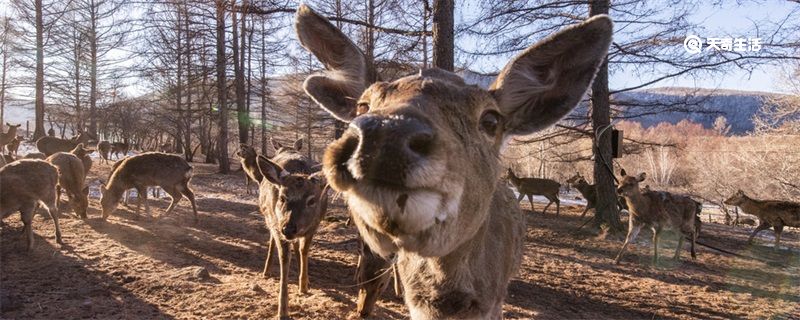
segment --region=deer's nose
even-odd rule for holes
[[[402,184],[409,169],[421,163],[431,154],[435,141],[435,134],[433,128],[425,121],[415,116],[391,115],[386,116],[366,114],[358,117],[352,121],[350,125],[352,133],[350,137],[357,146],[347,160],[347,167],[355,179],[368,179],[395,184]]]
[[[289,223],[283,228],[282,232],[284,236],[287,240],[291,240],[295,237],[297,232],[297,228],[295,224],[291,223]]]

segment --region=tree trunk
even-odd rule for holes
[[[185,158],[188,162],[193,162],[193,153],[191,140],[192,110],[192,53],[191,42],[192,40],[190,28],[190,19],[188,7],[188,3],[184,2],[184,18],[185,26],[184,35],[186,43],[185,42],[186,70],[186,111],[184,119],[184,138],[185,148],[184,152]]]
[[[97,12],[96,14],[97,6],[93,0],[90,3],[90,32],[89,36],[90,58],[90,82],[89,105],[89,115],[90,119],[89,132],[92,136],[97,136],[97,112],[96,110],[98,93],[97,90],[97,68],[98,60],[97,37]]]
[[[183,58],[184,50],[182,41],[183,31],[181,24],[182,13],[181,10],[180,5],[176,4],[176,27],[175,25],[176,39],[175,47],[176,53],[176,78],[175,97],[176,109],[178,114],[175,123],[176,126],[174,135],[175,139],[175,144],[173,152],[178,154],[183,153],[184,147],[183,134],[184,130],[183,121],[185,115],[183,108]]]
[[[612,148],[610,122],[610,108],[608,78],[608,64],[607,57],[599,70],[592,85],[591,103],[592,107],[591,120],[595,133],[594,162],[594,176],[597,194],[597,200],[595,210],[594,226],[613,234],[622,232],[624,228],[620,220],[615,189],[613,170]],[[609,0],[592,0],[590,4],[590,16],[601,14],[607,14],[609,10]]]
[[[219,123],[217,143],[217,151],[220,173],[227,174],[230,172],[230,162],[228,156],[228,115],[228,111],[226,99],[226,78],[225,71],[226,67],[225,56],[225,16],[226,0],[217,0],[216,17],[217,22],[216,29],[216,61],[217,83],[217,98],[219,114]]]
[[[239,25],[237,19],[237,13],[234,12],[231,14],[232,18],[232,42],[234,73],[234,82],[236,97],[235,103],[236,103],[239,143],[247,143],[249,131],[248,128],[248,116],[245,107],[245,98],[243,65],[243,60],[240,54],[244,51],[239,47],[244,45],[244,38],[242,38],[241,45],[239,39]],[[240,22],[244,24],[244,13]],[[245,1],[242,7],[246,6],[246,0]],[[244,32],[241,32],[243,37]]]
[[[435,0],[433,8],[433,24],[432,28],[433,34],[433,67],[449,71],[454,71],[454,0]]]
[[[43,47],[44,43],[43,38],[43,34],[44,30],[42,12],[42,0],[35,0],[34,3],[35,7],[36,49],[36,64],[35,87],[35,127],[33,139],[36,140],[45,135],[44,124],[45,111],[44,104],[44,86]]]
[[[261,58],[260,67],[260,77],[261,79],[260,84],[261,94],[260,98],[261,106],[261,122],[260,126],[261,132],[261,154],[265,156],[267,151],[266,132],[267,127],[266,122],[266,112],[268,93],[267,94],[266,51],[265,22],[265,20],[262,16],[261,23],[261,43],[260,54]]]

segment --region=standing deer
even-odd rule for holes
[[[22,136],[17,136],[9,142],[6,146],[9,155],[11,155],[12,154],[16,156],[18,155],[18,149],[23,138]]]
[[[94,149],[86,149],[83,143],[80,143],[68,152],[78,157],[81,161],[86,175],[88,174],[92,166],[93,161],[89,155],[95,151]]]
[[[88,199],[89,187],[85,183],[86,172],[82,161],[79,157],[72,153],[57,152],[46,159],[47,161],[59,169],[59,173],[56,200],[60,202],[61,189],[64,189],[76,215],[83,219],[87,218]]]
[[[6,145],[10,143],[12,140],[17,139],[17,131],[21,124],[16,125],[12,125],[6,122],[6,126],[8,126],[8,131],[4,133],[0,131],[0,153],[3,153],[3,149],[4,150]]]
[[[25,159],[16,161],[0,168],[0,206],[0,218],[4,219],[14,212],[19,211],[24,225],[24,231],[27,241],[27,250],[31,250],[34,240],[32,226],[33,217],[35,213],[35,209],[40,202],[44,204],[55,226],[55,235],[57,243],[63,244],[57,213],[56,188],[58,181],[58,169],[46,161]]]
[[[115,142],[111,144],[111,153],[115,156],[118,161],[120,158],[119,154],[121,153],[123,157],[127,156],[128,152],[129,152],[130,146],[127,142]]]
[[[671,229],[679,232],[679,240],[674,259],[678,260],[683,246],[684,236],[691,238],[691,246],[690,250],[692,259],[696,259],[695,245],[701,229],[701,223],[699,217],[702,205],[687,196],[677,195],[662,191],[640,190],[639,183],[645,180],[647,174],[641,173],[637,176],[627,176],[624,168],[621,172],[622,179],[616,192],[626,199],[630,213],[628,233],[623,245],[615,259],[616,265],[620,261],[629,243],[635,240],[642,227],[647,226],[651,227],[653,231],[653,264],[658,263],[658,243],[659,237],[664,229]]]
[[[101,163],[108,163],[110,158],[111,145],[109,141],[105,140],[101,140],[103,141],[98,142],[97,147],[96,147],[101,157]]]
[[[36,145],[39,151],[43,153],[47,156],[49,156],[57,152],[68,152],[76,147],[79,143],[88,144],[90,137],[87,132],[82,132],[78,135],[70,139],[62,139],[51,136],[45,136],[36,141]]]
[[[386,259],[396,258],[406,303],[412,319],[473,318],[478,319],[500,319],[509,281],[520,265],[527,221],[512,193],[500,179],[503,169],[500,160],[501,147],[511,136],[528,134],[547,128],[569,113],[584,95],[607,52],[612,32],[612,21],[606,16],[595,16],[582,23],[565,29],[525,50],[505,66],[489,90],[466,84],[457,74],[434,68],[390,82],[375,82],[373,69],[361,51],[337,27],[302,4],[297,11],[295,27],[300,43],[318,58],[329,71],[309,76],[304,83],[304,90],[316,103],[349,126],[341,138],[329,145],[324,155],[323,170],[333,188],[343,193],[360,234],[371,250]]]
[[[311,174],[311,169],[316,164],[293,148],[280,148],[272,159],[261,156],[256,157],[258,169],[263,177],[260,183],[259,194],[259,207],[270,233],[270,240],[263,275],[268,276],[273,248],[276,248],[280,267],[280,283],[278,313],[281,318],[288,316],[288,273],[291,256],[290,248],[295,250],[300,263],[299,282],[300,292],[304,294],[308,293],[308,255],[312,240],[327,209],[328,200],[326,192],[326,182],[324,176],[319,172]]]
[[[583,218],[589,210],[596,207],[597,198],[596,188],[594,184],[589,184],[585,179],[580,173],[576,173],[576,175],[568,179],[566,182],[570,185],[576,188],[587,202],[587,204],[584,210],[581,215],[581,218]],[[617,203],[618,209],[622,210],[624,209],[628,209],[626,202],[624,198],[618,195]],[[649,189],[649,185],[644,188]]]
[[[188,184],[192,177],[193,168],[180,156],[155,152],[149,152],[129,157],[122,161],[116,163],[111,175],[106,185],[101,187],[101,194],[102,217],[104,221],[116,208],[124,192],[128,189],[133,188],[137,189],[138,199],[136,213],[139,213],[142,202],[144,202],[147,214],[150,215],[150,208],[147,202],[147,186],[160,186],[173,199],[164,215],[168,215],[185,195],[190,201],[194,216],[194,222],[198,221],[195,197]]]
[[[549,179],[533,178],[520,178],[515,175],[511,168],[508,168],[507,172],[507,176],[509,180],[515,187],[519,193],[519,196],[517,202],[519,202],[527,195],[528,198],[531,205],[531,210],[533,210],[533,203],[532,195],[539,195],[543,196],[549,200],[549,202],[542,212],[544,214],[552,203],[556,203],[557,207],[557,211],[556,215],[558,216],[560,212],[560,201],[558,196],[561,185],[557,182]]]
[[[759,221],[758,225],[748,238],[748,244],[751,244],[755,235],[763,230],[773,227],[775,235],[775,244],[774,249],[779,249],[779,244],[784,226],[795,227],[800,227],[800,203],[787,201],[769,200],[758,200],[747,196],[742,190],[739,190],[723,202],[726,204],[740,207],[746,213],[758,217]]]
[[[241,166],[245,173],[246,193],[251,194],[250,184],[251,180],[257,184],[258,186],[263,178],[257,164],[257,160],[258,154],[254,148],[246,144],[241,143],[240,146],[240,150],[236,154],[240,159]]]

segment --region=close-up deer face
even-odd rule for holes
[[[341,31],[306,6],[300,6],[295,27],[301,43],[325,65],[329,72],[308,77],[303,85],[308,95],[338,119],[350,123],[342,138],[328,146],[323,162],[323,170],[334,189],[344,192],[355,216],[354,220],[370,246],[384,256],[400,248],[427,256],[441,256],[451,251],[476,232],[488,215],[491,199],[502,171],[499,160],[500,149],[510,136],[528,134],[548,127],[570,112],[583,96],[606,53],[610,41],[611,23],[607,17],[599,17],[563,31],[532,46],[507,64],[489,90],[467,84],[456,74],[438,69],[430,69],[390,82],[375,82],[368,78],[370,67],[363,54]]]
[[[631,196],[639,193],[639,183],[646,179],[646,173],[641,173],[635,176],[628,176],[623,168],[621,174],[622,178],[619,185],[617,189],[617,193],[622,196]]]
[[[306,234],[320,222],[320,215],[324,214],[321,209],[323,193],[326,183],[324,177],[319,173],[309,175],[296,173],[291,175],[278,165],[263,156],[257,158],[259,169],[265,178],[260,185],[259,201],[261,212],[272,212],[281,232],[281,237],[289,241]]]
[[[746,197],[745,193],[741,190],[737,190],[737,192],[730,196],[730,197],[723,201],[724,204],[734,206],[738,206],[744,203]]]

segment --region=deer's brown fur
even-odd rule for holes
[[[116,158],[117,159],[121,159],[120,154],[122,154],[122,158],[123,157],[127,156],[128,152],[129,152],[130,146],[128,143],[124,142],[113,142],[115,143],[111,143],[111,154],[113,154]]]
[[[106,140],[101,140],[103,141],[99,141],[96,147],[101,157],[101,163],[108,163],[110,159],[111,146],[110,142]]]
[[[22,136],[17,136],[9,142],[6,146],[6,148],[9,154],[17,155],[17,152],[21,142],[23,138]]]
[[[12,140],[17,139],[17,131],[21,124],[16,125],[12,125],[6,122],[6,126],[8,126],[8,128],[7,132],[0,132],[0,154],[4,150],[6,145],[12,142]]]
[[[328,199],[325,189],[327,184],[322,174],[310,172],[316,164],[292,148],[281,148],[271,160],[261,155],[257,157],[257,165],[262,177],[259,188],[259,207],[270,233],[270,240],[263,275],[268,276],[272,251],[276,248],[280,267],[280,283],[278,313],[280,317],[288,317],[288,273],[292,247],[298,256],[300,266],[299,283],[300,292],[304,294],[308,293],[308,257],[313,238],[327,209]]]
[[[258,154],[254,148],[246,144],[240,144],[240,150],[236,154],[240,159],[240,163],[242,168],[245,173],[246,193],[249,194],[251,193],[250,186],[251,181],[255,182],[256,185],[259,185],[263,177],[260,172],[257,164],[257,160]]]
[[[89,149],[85,148],[83,143],[80,143],[68,152],[78,157],[81,161],[86,175],[88,174],[92,166],[93,162],[90,156],[95,150],[93,149]]]
[[[90,135],[86,132],[82,132],[78,135],[70,139],[64,139],[48,136],[43,137],[36,141],[36,145],[39,151],[43,153],[47,156],[49,156],[57,152],[69,152],[81,143],[86,144],[90,141]]]
[[[102,194],[101,203],[103,213],[102,218],[106,219],[116,208],[124,192],[128,189],[133,188],[137,190],[139,200],[136,210],[137,214],[143,201],[149,216],[150,210],[147,200],[147,186],[159,186],[173,199],[164,215],[168,215],[185,195],[188,198],[192,206],[194,221],[197,222],[198,217],[194,193],[188,185],[192,177],[192,167],[180,156],[155,152],[148,152],[126,158],[116,164],[106,185],[101,187]]]
[[[699,216],[702,205],[687,196],[678,195],[663,191],[641,190],[638,184],[646,178],[646,174],[642,173],[636,176],[627,176],[625,170],[621,171],[622,178],[617,192],[626,199],[630,213],[628,232],[624,243],[615,259],[615,263],[619,263],[629,243],[634,241],[641,229],[646,226],[651,227],[653,231],[653,264],[658,262],[658,241],[662,231],[667,228],[679,232],[679,241],[673,259],[678,260],[683,244],[684,236],[692,240],[690,248],[692,259],[696,259],[695,244],[701,228]]]
[[[406,304],[413,319],[471,318],[500,319],[508,283],[520,263],[526,226],[525,219],[512,193],[501,180],[500,149],[511,136],[528,134],[549,127],[571,111],[584,94],[607,52],[612,26],[610,19],[602,15],[562,31],[528,48],[506,66],[488,91],[465,83],[458,75],[439,69],[430,69],[390,82],[372,83],[366,57],[340,30],[306,6],[299,6],[295,26],[301,44],[318,58],[329,71],[305,79],[304,88],[313,100],[340,120],[350,122],[350,128],[325,151],[323,170],[334,189],[343,193],[352,211],[355,224],[368,247],[387,260],[396,255]]]
[[[61,188],[65,190],[68,197],[69,201],[77,215],[82,218],[87,218],[86,212],[88,207],[88,195],[89,189],[85,182],[86,173],[83,163],[79,157],[71,153],[58,152],[47,158],[47,161],[59,169],[57,193],[57,200],[60,200]]]
[[[54,222],[56,242],[63,245],[57,212],[56,193],[56,187],[58,183],[58,169],[46,161],[38,160],[25,160],[19,160],[0,168],[0,206],[0,216],[4,219],[14,212],[20,211],[24,225],[24,231],[27,241],[27,249],[31,250],[34,240],[32,226],[33,215],[38,203],[43,203]]]
[[[785,226],[792,227],[800,227],[800,203],[788,201],[770,200],[760,200],[749,197],[741,190],[739,190],[723,202],[728,205],[734,205],[740,207],[744,212],[758,217],[759,221],[758,225],[751,234],[748,239],[748,243],[752,243],[754,236],[761,231],[773,227],[775,234],[775,249],[779,248],[782,230]]]
[[[543,211],[544,214],[552,203],[556,203],[557,207],[557,216],[560,212],[560,201],[558,196],[561,184],[551,179],[533,178],[523,178],[517,177],[510,167],[507,171],[507,176],[509,180],[519,193],[518,202],[527,196],[531,205],[531,209],[533,210],[533,195],[539,195],[543,196],[549,200],[549,202]]]

